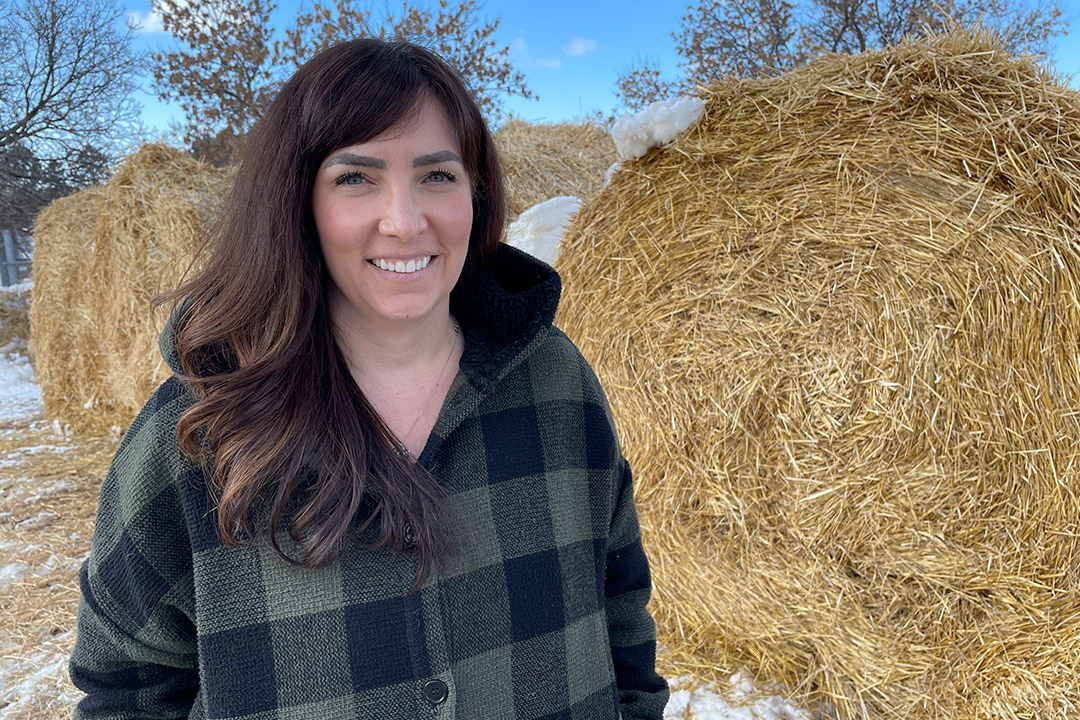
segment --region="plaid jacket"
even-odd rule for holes
[[[604,393],[572,342],[551,326],[560,285],[552,269],[504,246],[484,276],[452,297],[452,307],[467,339],[460,372],[420,460],[448,491],[455,549],[418,591],[410,591],[416,569],[414,554],[346,547],[332,565],[311,571],[284,563],[262,539],[237,549],[220,542],[203,470],[176,447],[175,422],[193,398],[176,377],[163,384],[128,430],[104,483],[91,554],[82,569],[77,641],[70,665],[73,682],[86,692],[75,718],[185,717],[258,719],[399,718],[622,720],[662,718],[668,687],[654,671],[654,626],[645,606],[651,589],[647,562],[641,546],[629,469],[618,448]]]

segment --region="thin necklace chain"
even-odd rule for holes
[[[421,418],[427,410],[430,403],[431,397],[439,386],[457,346],[458,338],[460,335],[460,327],[454,317],[450,316],[453,333],[452,342],[447,356],[439,372],[435,377],[435,382],[424,403],[420,410],[407,430],[401,436],[398,440],[398,444],[402,452],[407,456],[411,457],[413,455],[404,442],[415,428]]]

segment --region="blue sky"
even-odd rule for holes
[[[488,0],[482,12],[488,18],[501,18],[496,37],[499,43],[510,47],[512,60],[525,75],[528,86],[538,100],[509,99],[506,107],[516,115],[531,122],[568,120],[598,110],[608,113],[616,104],[613,88],[618,74],[644,57],[656,62],[665,73],[674,76],[678,68],[671,33],[678,29],[687,2],[628,0],[549,0],[530,2],[507,0]],[[1058,0],[1070,21],[1071,32],[1060,39],[1048,63],[1063,75],[1073,75],[1072,87],[1080,89],[1080,4],[1073,0]],[[161,104],[149,92],[140,97],[146,126],[165,131],[175,110]],[[169,46],[170,37],[153,29],[153,19],[143,22],[146,32],[139,33],[139,46],[153,49]],[[279,30],[292,23],[299,0],[281,0],[273,19]],[[129,4],[128,11],[145,20],[151,11],[149,0]],[[149,91],[149,79],[144,84]]]

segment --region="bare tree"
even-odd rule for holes
[[[1007,48],[1022,54],[1045,54],[1054,38],[1067,32],[1068,24],[1055,0],[700,0],[687,8],[679,31],[673,34],[681,61],[682,78],[663,81],[656,68],[654,82],[644,84],[629,71],[618,78],[617,92],[627,108],[637,107],[659,98],[674,85],[684,88],[729,76],[750,77],[768,76],[802,64],[814,56],[826,52],[856,53],[893,45],[908,37],[916,37],[954,25],[969,26],[977,24],[997,34]],[[634,92],[625,97],[623,91],[627,88]]]
[[[796,29],[792,21],[793,4],[785,0],[704,0],[695,6],[688,7],[678,34],[673,34],[677,51],[689,71],[701,79],[711,79],[726,75],[750,76],[775,72],[794,64],[797,52],[793,45]]]
[[[533,96],[526,86],[524,75],[509,62],[509,45],[498,45],[493,37],[499,23],[498,19],[486,20],[479,16],[482,6],[475,0],[461,0],[454,5],[448,0],[439,0],[437,9],[403,4],[399,14],[389,10],[377,15],[352,0],[338,0],[333,8],[315,3],[310,12],[298,14],[295,26],[286,31],[286,43],[275,43],[275,60],[296,67],[322,50],[338,42],[364,36],[410,41],[432,49],[459,71],[482,109],[491,119],[498,120],[503,117],[502,102],[504,96],[513,95],[529,98]]]
[[[633,112],[643,109],[648,103],[677,94],[679,87],[677,82],[663,79],[661,72],[651,60],[643,59],[623,71],[618,78],[615,91],[622,106]]]
[[[162,27],[187,48],[151,53],[151,64],[155,85],[162,101],[178,101],[185,114],[185,140],[195,147],[211,153],[205,158],[220,164],[234,153],[242,135],[264,111],[279,85],[271,59],[271,35],[270,14],[276,7],[271,0],[160,0],[156,7],[162,19]]]
[[[809,50],[854,53],[896,44],[906,37],[918,37],[929,31],[938,31],[949,25],[969,26],[978,24],[996,33],[1011,51],[1026,54],[1045,54],[1053,38],[1067,31],[1067,23],[1054,0],[874,0],[815,0],[810,8],[810,19],[801,29],[800,45]]]
[[[110,159],[101,149],[89,144],[73,149],[63,158],[52,157],[46,158],[39,157],[24,143],[19,142],[0,149],[0,167],[3,173],[3,181],[0,185],[0,228],[14,230],[18,241],[29,239],[32,225],[38,213],[53,200],[65,196],[90,185],[103,182],[107,178]],[[24,250],[28,255],[31,249],[25,246]]]
[[[123,8],[110,0],[0,0],[0,150],[23,143],[39,157],[60,158],[90,142],[96,144],[119,138],[118,134],[136,120],[137,109],[130,99],[141,60],[131,47],[131,30],[124,32],[116,30]]]
[[[333,6],[314,3],[309,11],[300,10],[293,25],[285,30],[284,39],[270,41],[274,33],[269,14],[276,6],[268,0],[161,0],[159,7],[164,28],[189,48],[155,53],[152,57],[155,82],[161,99],[179,101],[186,115],[185,138],[202,158],[221,164],[233,156],[248,129],[263,112],[287,75],[322,50],[338,42],[364,36],[409,40],[432,48],[459,70],[488,117],[501,118],[504,95],[532,96],[521,73],[509,63],[509,46],[499,46],[492,37],[499,22],[482,18],[477,0],[440,0],[435,8],[404,4],[398,12],[387,10],[379,15],[351,0],[337,0]]]

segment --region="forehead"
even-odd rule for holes
[[[425,96],[418,101],[412,110],[374,138],[337,148],[328,154],[324,161],[330,159],[344,151],[361,152],[365,154],[411,152],[417,155],[443,151],[451,151],[460,156],[461,143],[441,104],[429,96]]]

